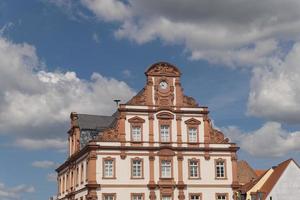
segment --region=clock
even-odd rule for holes
[[[161,81],[159,84],[160,88],[163,89],[167,89],[168,85],[169,84],[165,81]]]

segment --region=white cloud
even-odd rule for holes
[[[107,21],[121,21],[131,16],[130,10],[128,6],[122,2],[118,0],[81,0],[82,4],[95,13],[98,18]]]
[[[20,44],[16,44],[0,36],[0,134],[4,134],[18,136],[15,145],[28,149],[55,148],[61,149],[65,143],[65,139],[70,112],[75,111],[79,113],[102,114],[111,114],[115,109],[115,105],[113,99],[118,98],[124,102],[134,95],[134,91],[124,82],[111,78],[105,77],[98,73],[93,73],[89,80],[81,79],[73,72],[48,71],[45,65],[41,63],[37,55],[34,47],[26,43]]]
[[[263,117],[273,120],[294,123],[300,123],[300,65],[299,67],[300,60],[300,43],[297,43],[283,60],[279,59],[273,61],[270,65],[263,68],[255,68],[252,78],[248,103],[248,113],[251,115]]]
[[[141,44],[157,39],[169,44],[182,44],[190,54],[190,58],[195,60],[204,59],[214,63],[219,63],[231,66],[245,66],[262,65],[268,63],[270,58],[275,57],[282,52],[282,47],[278,44],[293,41],[299,41],[300,27],[300,2],[296,0],[283,1],[279,0],[249,1],[244,0],[240,1],[232,0],[215,1],[207,0],[200,1],[196,0],[185,1],[175,0],[171,2],[168,0],[130,0],[126,2],[119,0],[81,0],[82,4],[97,16],[100,20],[111,21],[118,21],[120,25],[115,31],[116,38],[126,38]]]
[[[100,42],[100,38],[98,34],[97,33],[93,33],[92,36],[93,41],[95,41],[98,45]]]
[[[295,151],[300,151],[300,131],[293,132],[289,132],[283,129],[280,123],[276,122],[267,122],[260,128],[256,130],[246,133],[242,131],[238,128],[234,126],[227,127],[225,128],[221,128],[225,135],[232,139],[232,141],[238,143],[242,149],[255,156],[270,157],[282,156],[290,152]]]
[[[21,196],[25,193],[31,193],[35,192],[35,188],[32,186],[25,185],[23,184],[13,187],[9,187],[5,186],[5,184],[0,182],[0,199],[3,200],[19,200]]]
[[[65,151],[67,147],[67,141],[63,139],[59,138],[49,139],[50,138],[40,139],[23,138],[20,138],[16,139],[14,146],[21,148],[23,148],[29,150],[49,149],[55,149],[63,151]]]
[[[56,182],[57,180],[57,174],[55,173],[51,173],[47,175],[47,180],[50,182]]]
[[[44,160],[40,161],[34,161],[32,164],[33,167],[40,168],[54,168],[58,166],[58,164],[52,161],[47,160]]]

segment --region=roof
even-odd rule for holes
[[[237,162],[237,167],[238,171],[237,174],[239,183],[243,185],[247,183],[251,182],[256,179],[258,178],[258,177],[255,172],[252,168],[248,163],[249,162],[243,161],[245,160],[241,160]]]
[[[112,126],[115,124],[116,116],[115,114],[111,116],[97,115],[82,114],[78,114],[78,124],[81,130],[84,129],[94,130],[98,130],[100,131],[106,128],[114,127]]]
[[[254,170],[257,176],[259,177],[264,174],[267,170],[256,169]]]
[[[260,192],[263,192],[265,196],[266,197],[267,197],[269,193],[270,193],[274,186],[280,178],[283,173],[286,169],[288,165],[289,165],[291,161],[294,161],[291,159],[289,159],[281,163],[277,166],[275,167],[273,172],[263,185],[260,190]]]

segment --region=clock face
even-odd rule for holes
[[[167,89],[168,85],[169,84],[165,81],[161,81],[159,85],[161,89]]]

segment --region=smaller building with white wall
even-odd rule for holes
[[[281,163],[280,164],[269,169],[261,176],[257,179],[245,185],[241,188],[242,190],[241,200],[300,200],[300,167],[292,158]]]

